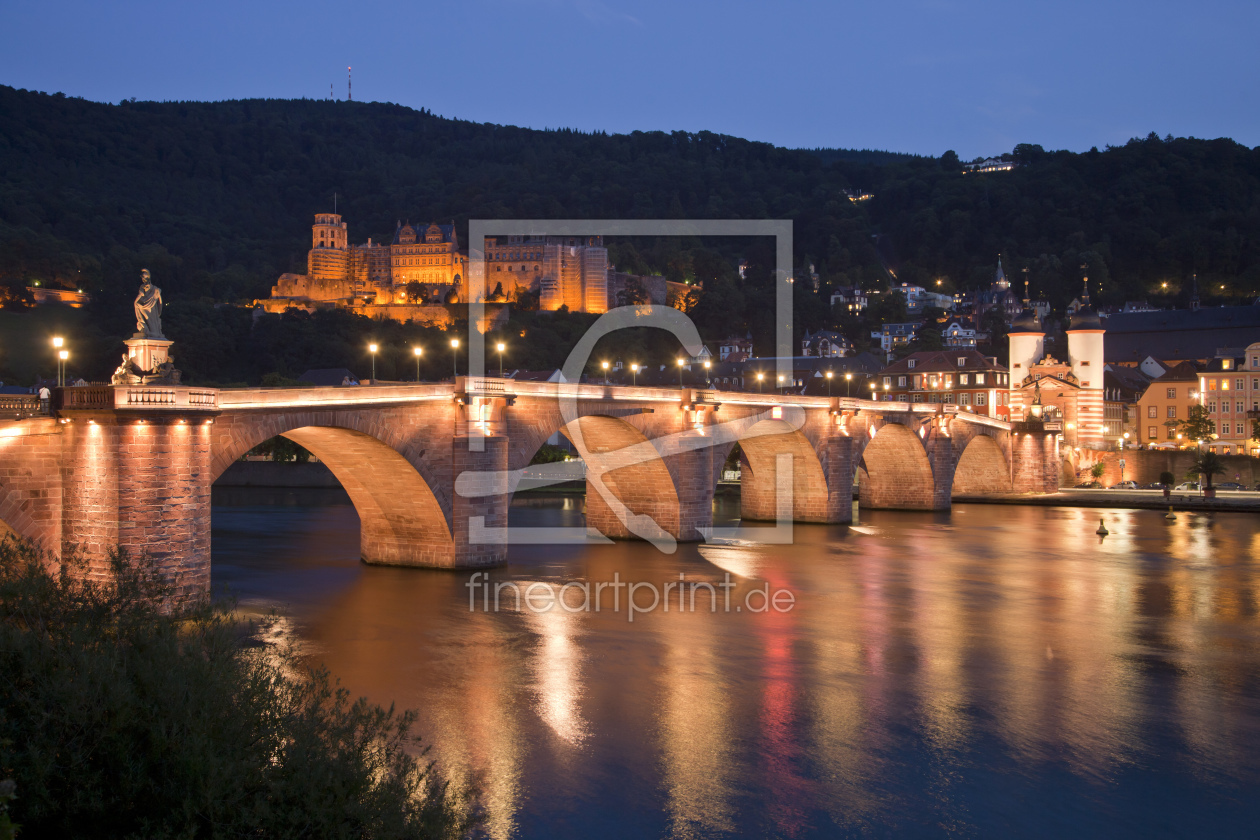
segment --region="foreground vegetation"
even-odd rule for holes
[[[81,563],[73,558],[57,574],[50,573],[39,550],[11,539],[0,547],[0,779],[17,783],[9,814],[28,837],[263,838],[277,837],[398,838],[459,837],[471,828],[465,801],[440,782],[410,733],[414,715],[353,700],[323,669],[309,670],[285,647],[251,646],[226,604],[201,604],[177,614],[159,608],[168,592],[144,561],[113,558],[113,584],[83,582]]]

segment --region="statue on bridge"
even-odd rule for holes
[[[180,383],[181,373],[174,366],[168,350],[173,343],[162,334],[161,317],[163,306],[161,289],[152,284],[150,272],[145,268],[141,273],[141,285],[134,303],[137,333],[125,342],[127,349],[111,380],[113,385],[175,385]]]
[[[161,316],[163,305],[160,288],[152,284],[149,270],[144,268],[141,272],[141,285],[134,304],[137,332],[134,338],[165,339],[161,327]]]

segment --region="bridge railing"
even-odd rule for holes
[[[73,411],[113,410],[145,410],[214,411],[218,409],[218,393],[217,389],[179,386],[122,386],[101,385],[60,388],[58,392],[59,409]]]
[[[33,415],[49,413],[49,407],[36,395],[0,395],[0,414],[21,418]]]

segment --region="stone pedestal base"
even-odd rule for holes
[[[171,340],[134,337],[124,342],[128,349],[127,354],[136,367],[143,371],[154,371],[160,365],[169,359],[169,349],[173,343]]]

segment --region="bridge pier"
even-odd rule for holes
[[[1012,490],[1018,493],[1055,493],[1059,487],[1059,461],[1056,430],[1046,431],[1045,425],[1037,420],[1014,424],[1011,432],[1012,478]]]
[[[148,555],[173,589],[177,600],[208,595],[210,582],[210,553],[211,419],[200,416],[156,415],[122,417],[108,412],[74,414],[64,418],[62,470],[62,544],[55,549],[77,548],[88,563],[88,574],[95,579],[108,579],[108,553],[117,546],[133,557]]]
[[[507,529],[510,494],[499,494],[471,497],[465,497],[457,493],[453,496],[452,537],[452,550],[448,566],[452,568],[473,568],[501,565],[507,562],[507,543],[473,541],[471,532],[479,527],[475,519],[480,516],[483,528]],[[508,465],[508,439],[504,436],[487,436],[482,438],[480,451],[470,449],[468,437],[455,437],[452,454],[452,481],[463,473],[485,473],[506,472]]]

